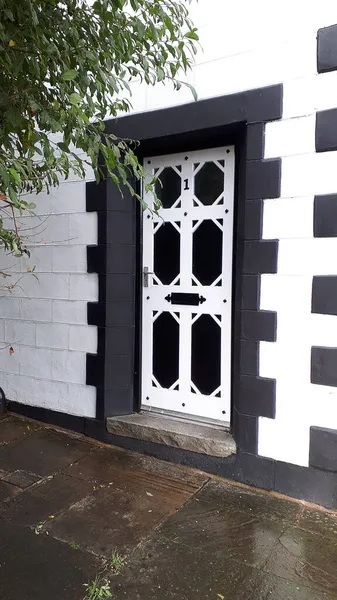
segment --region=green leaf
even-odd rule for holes
[[[77,93],[73,93],[69,96],[69,100],[72,105],[76,106],[80,104],[82,100],[82,97]]]
[[[15,181],[15,184],[19,186],[20,186],[21,182],[21,179],[19,175],[15,169],[13,168],[9,168],[9,171]]]
[[[188,39],[194,40],[198,41],[199,39],[199,35],[198,37],[197,30],[195,29],[193,29],[186,33],[184,37]]]
[[[196,89],[190,84],[186,82],[183,83],[191,90],[194,100],[197,101],[198,99],[198,95]]]
[[[160,67],[158,65],[157,70],[157,81],[159,82],[163,80],[165,76],[165,74],[164,70]]]
[[[62,81],[70,81],[74,80],[77,76],[78,74],[76,70],[72,69],[65,71],[61,76]]]

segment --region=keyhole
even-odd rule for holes
[[[188,179],[185,179],[184,182],[185,185],[184,190],[189,190],[188,181]]]

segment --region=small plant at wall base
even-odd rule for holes
[[[189,18],[187,0],[101,0],[91,3],[84,0],[0,0],[0,246],[18,256],[29,253],[16,223],[16,216],[34,211],[35,205],[30,200],[29,193],[50,189],[72,173],[84,178],[87,166],[93,167],[97,181],[107,175],[120,187],[127,186],[133,194],[141,200],[129,182],[129,174],[139,180],[145,175],[134,152],[134,143],[104,132],[104,120],[130,110],[129,85],[133,80],[144,81],[150,85],[171,80],[177,90],[182,84],[178,76],[190,68],[196,49],[197,32]],[[153,181],[146,184],[151,189]]]

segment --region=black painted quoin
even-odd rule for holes
[[[310,431],[309,470],[314,472],[316,477],[320,477],[325,486],[323,493],[324,503],[336,508],[337,504],[337,430],[311,426]],[[337,387],[337,348],[325,347],[311,347],[311,384],[318,385]],[[314,237],[321,238],[337,237],[337,194],[315,195],[314,204],[314,221],[313,225]],[[314,276],[312,286],[312,313],[328,315],[337,315],[337,275],[332,274],[323,276]],[[318,30],[317,43],[317,72],[322,73],[337,70],[337,24]],[[325,152],[337,150],[337,107],[329,110],[319,111],[316,115],[316,132],[315,136],[316,152]]]

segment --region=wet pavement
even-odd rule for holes
[[[118,600],[337,600],[337,515],[310,508],[303,504],[216,480],[203,473],[119,449],[98,444],[76,434],[69,434],[10,415],[0,419],[0,597],[9,600],[81,600],[87,596],[84,586],[98,575],[101,582],[107,578],[113,598]],[[112,553],[124,558],[124,563],[118,574]]]

